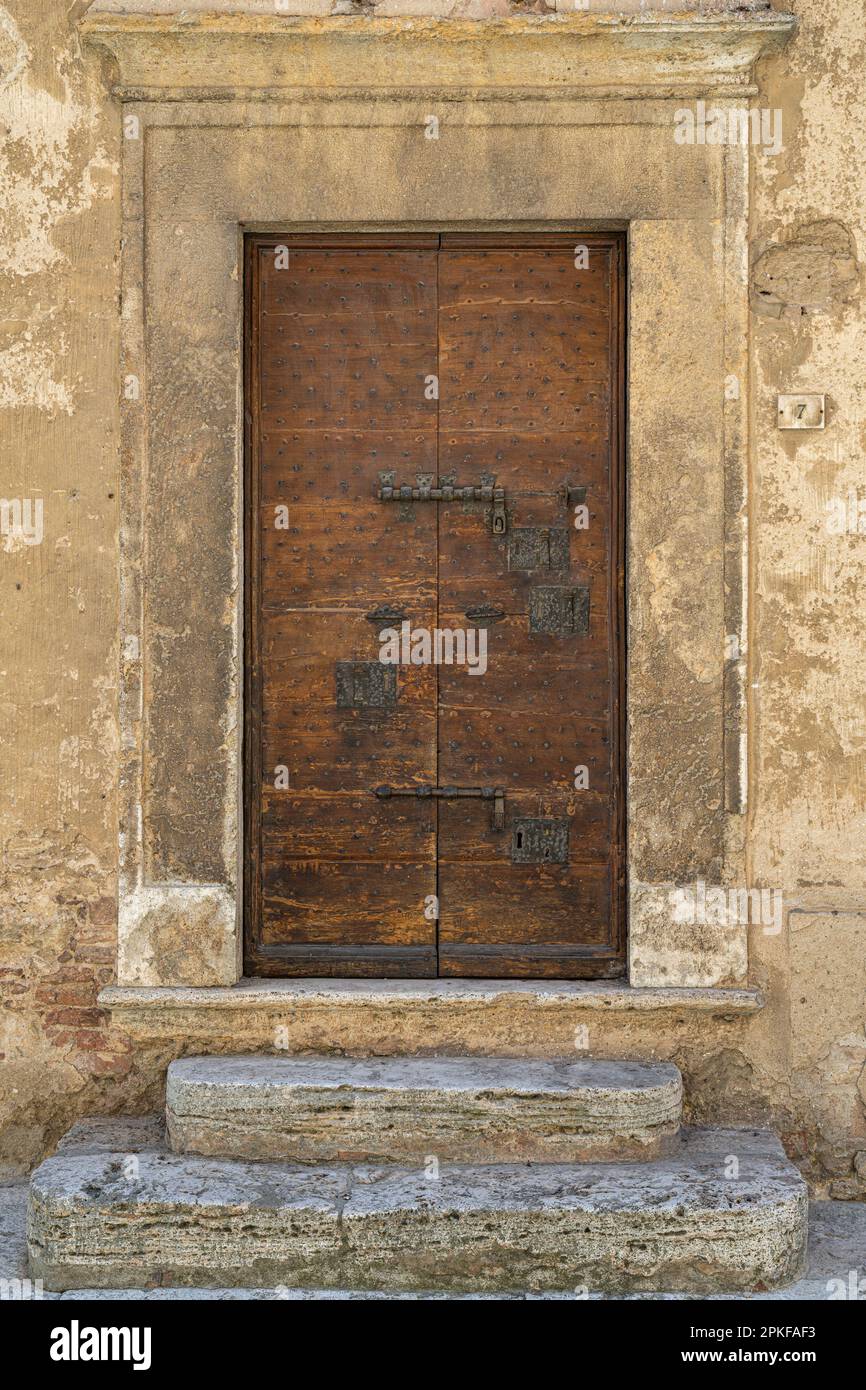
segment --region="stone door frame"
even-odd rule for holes
[[[647,987],[736,985],[747,977],[747,928],[679,923],[670,904],[675,886],[745,882],[747,573],[748,145],[677,145],[673,112],[700,99],[726,109],[751,103],[755,60],[785,42],[795,22],[784,15],[620,19],[561,16],[490,21],[191,17],[109,13],[97,0],[81,28],[112,57],[109,72],[123,123],[121,862],[119,892],[118,983],[123,986],[232,986],[242,969],[243,242],[245,233],[285,230],[557,230],[580,226],[628,230],[628,763],[629,983]],[[426,136],[431,114],[439,120],[438,139]]]

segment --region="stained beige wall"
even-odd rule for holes
[[[9,0],[0,14],[0,496],[44,499],[44,540],[32,548],[0,536],[0,691],[2,762],[0,781],[0,989],[2,1154],[13,1163],[31,1161],[80,1107],[115,1105],[130,1085],[131,1050],[96,1007],[96,989],[112,976],[116,917],[115,832],[117,556],[117,276],[118,234],[116,117],[106,100],[98,62],[83,55],[74,34],[77,7],[60,0]]]
[[[866,501],[866,305],[859,265],[866,257],[866,142],[863,137],[863,74],[866,69],[866,17],[861,0],[796,0],[800,32],[785,54],[765,63],[760,104],[783,111],[784,147],[778,158],[757,159],[753,191],[753,398],[751,700],[751,878],[782,889],[791,912],[790,930],[775,938],[757,936],[755,972],[780,1001],[765,1048],[774,1060],[774,1088],[801,1149],[815,1147],[842,1195],[848,1184],[866,1196],[866,1154],[857,1181],[851,1158],[866,1149],[866,628],[863,621],[866,532],[837,536],[827,532],[827,502],[856,488]],[[789,434],[775,428],[775,394],[779,392],[826,391],[829,407],[825,432]]]
[[[12,1167],[32,1164],[78,1113],[156,1105],[167,1052],[132,1044],[96,1005],[97,990],[114,976],[116,904],[118,354],[118,114],[108,100],[99,61],[75,40],[75,22],[88,5],[46,0],[3,0],[0,4],[0,429],[3,433],[0,496],[44,498],[44,541],[30,548],[0,540],[2,763],[0,814],[1,1155]],[[794,915],[776,937],[751,929],[752,976],[768,992],[769,1006],[751,1022],[644,1024],[633,1034],[636,1049],[674,1057],[684,1068],[694,1116],[701,1119],[772,1118],[813,1177],[850,1196],[866,1187],[854,1164],[866,1148],[866,895],[864,887],[864,642],[860,593],[866,536],[832,537],[824,526],[826,500],[857,486],[862,474],[866,336],[856,259],[863,256],[866,162],[860,124],[866,37],[860,0],[796,0],[801,30],[785,54],[764,64],[759,105],[783,109],[785,146],[777,158],[757,155],[753,190],[752,495],[750,882],[781,890]],[[828,428],[822,435],[786,436],[775,429],[775,393],[819,389],[829,396]],[[615,1035],[599,1034],[599,1048],[616,1049]]]

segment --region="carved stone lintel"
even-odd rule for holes
[[[746,95],[753,90],[752,71],[756,60],[783,47],[797,25],[793,16],[772,11],[734,15],[515,15],[482,21],[434,17],[294,16],[250,12],[250,6],[209,0],[206,14],[188,5],[167,13],[165,0],[96,1],[79,27],[84,34],[110,51],[118,63],[117,94],[135,100],[207,97],[237,100],[245,95],[284,100],[293,89],[319,101],[357,95],[419,100],[434,92],[447,99],[545,101],[604,96]]]

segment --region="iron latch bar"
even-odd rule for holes
[[[435,786],[426,784],[410,787],[395,787],[385,784],[373,788],[373,794],[381,799],[397,797],[435,798],[449,800],[465,798],[482,799],[491,803],[491,829],[499,833],[505,829],[505,803],[506,789],[501,787],[472,787],[452,785]]]
[[[433,485],[433,475],[418,475],[416,486],[393,483],[393,474],[383,474],[376,496],[379,501],[404,503],[421,502],[479,501],[492,504],[492,531],[494,535],[504,535],[507,529],[507,519],[504,488],[486,481],[479,485],[458,485],[449,480],[444,480],[437,486]]]

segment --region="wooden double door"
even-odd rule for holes
[[[555,234],[294,235],[250,237],[247,250],[246,952],[250,974],[385,977],[613,977],[623,971],[623,242],[619,233]]]

